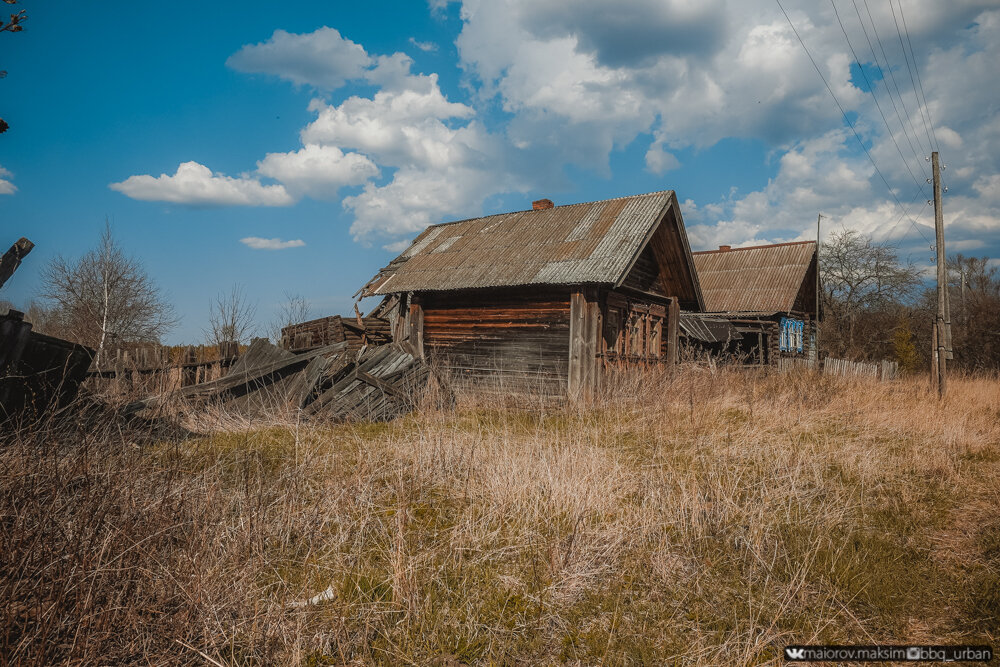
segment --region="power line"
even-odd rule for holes
[[[913,173],[894,136],[891,128],[874,91],[874,87],[863,67],[850,39],[836,6],[834,0],[829,0],[832,6],[837,20],[841,28],[851,52],[868,86],[870,92],[875,102],[878,112],[882,118],[890,138],[895,146],[904,166],[917,186],[919,190],[923,190],[925,184],[921,184]]]
[[[901,127],[903,134],[917,161],[921,168],[922,174],[926,176],[926,164],[916,149],[906,128],[906,124],[892,94],[892,89],[887,85],[885,89]],[[883,81],[887,80],[886,75],[882,68],[867,30],[856,0],[852,0],[857,15],[877,69]],[[875,24],[866,0],[864,0],[868,16],[871,23],[872,30],[880,46],[892,84],[896,86],[892,70],[878,34]],[[896,87],[897,96],[899,96],[898,87]],[[902,96],[899,100],[902,104]]]
[[[845,121],[851,129],[858,141],[861,147],[886,187],[890,195],[899,207],[904,210],[904,215],[906,210],[892,189],[887,180],[878,167],[870,153],[865,145],[863,140],[848,116],[842,105],[829,84],[795,27],[794,24],[782,5],[780,0],[775,0],[785,17],[803,49],[806,53],[818,74],[840,110]]]
[[[886,236],[886,240],[890,238],[898,225],[908,213],[910,209],[922,195],[919,190],[915,197],[909,203],[903,212],[892,226]],[[910,215],[909,221],[912,228],[932,247],[933,245],[916,224],[914,218]],[[926,209],[922,209],[916,215],[918,219]],[[898,249],[899,245],[898,243],[894,246]],[[924,206],[930,206],[929,202]],[[905,238],[905,233],[901,239]]]
[[[897,0],[899,2],[900,16],[902,21],[907,43],[909,46],[913,64],[914,71],[916,75],[921,97],[923,101],[923,107],[926,113],[930,128],[934,141],[935,150],[939,150],[939,145],[937,141],[934,125],[930,116],[930,111],[927,102],[913,49],[905,19],[903,8],[901,1]]]
[[[915,78],[913,65],[911,67],[910,57],[907,53],[903,40],[895,10],[892,0],[888,0],[889,5],[892,13],[897,34],[910,77],[921,120],[922,120],[929,145],[932,151],[935,150],[936,143],[932,141],[927,119],[924,114],[924,106],[921,102],[920,96],[917,90],[917,84]],[[901,12],[902,8],[900,4]]]
[[[891,81],[902,106],[905,118],[909,125],[914,138],[917,142],[919,148],[923,153],[923,148],[920,142],[919,134],[913,125],[910,113],[906,105],[897,82],[886,51],[878,33],[870,8],[868,4],[868,0],[864,0],[866,10],[872,25],[873,31],[879,44]],[[933,151],[933,147],[929,146],[927,154]]]

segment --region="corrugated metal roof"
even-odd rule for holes
[[[693,253],[707,312],[745,312],[752,311],[787,312],[792,310],[815,254],[816,246],[814,240],[772,245],[697,252]]]
[[[617,284],[631,266],[670,205],[677,203],[673,191],[662,191],[647,194],[543,209],[501,214],[431,226],[418,236],[408,249],[387,266],[361,290],[367,296],[413,291],[433,291],[540,284]]]
[[[678,322],[681,329],[688,337],[708,343],[728,342],[732,340],[738,340],[743,337],[728,320],[720,318],[712,318],[691,313],[681,312]]]

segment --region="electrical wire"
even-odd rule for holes
[[[911,81],[921,120],[922,120],[929,145],[932,151],[935,150],[936,143],[932,140],[927,119],[924,113],[924,105],[917,90],[917,85],[914,73],[914,68],[911,64],[910,58],[904,45],[902,33],[892,0],[888,0],[889,5],[892,13],[897,34]],[[901,4],[899,9],[902,11]]]
[[[934,141],[935,150],[939,151],[939,147],[933,122],[930,115],[930,110],[927,102],[913,49],[909,34],[901,1],[897,0],[899,3],[900,17],[902,21],[907,43],[909,46],[911,57],[913,61],[913,66],[919,88],[920,94],[923,101],[923,105]]]
[[[878,112],[882,118],[890,138],[895,146],[904,166],[917,186],[919,190],[923,190],[927,183],[921,184],[916,177],[910,167],[897,142],[887,119],[875,94],[873,86],[859,59],[840,16],[834,0],[829,0],[832,6],[837,20],[841,28],[850,50],[863,76],[876,105]]]
[[[919,190],[916,195],[910,202],[892,226],[886,236],[887,239],[891,237],[896,228],[919,198],[923,195]],[[914,218],[910,216],[909,221],[914,230],[931,246],[933,245],[930,241],[916,225]],[[922,209],[916,215],[918,219],[926,209]],[[899,243],[897,242],[893,247],[898,249]],[[905,234],[900,238],[900,242],[906,236]],[[925,203],[925,206],[930,206],[930,203]]]
[[[878,175],[885,185],[890,195],[904,213],[908,210],[904,207],[874,160],[860,135],[848,116],[843,106],[832,89],[800,35],[790,17],[779,0],[775,0],[784,15],[800,44],[840,110],[845,121],[851,129],[857,139],[859,144]],[[914,229],[918,229],[911,219]]]
[[[885,89],[901,127],[904,136],[920,167],[920,171],[926,178],[926,163],[914,146],[913,142],[906,128],[906,124],[893,96],[891,88],[886,84]],[[883,70],[860,12],[857,0],[851,0],[857,15],[877,69],[882,81],[886,81],[886,74]],[[890,78],[891,83],[895,86],[895,82],[889,62],[881,43],[875,24],[866,0],[864,0],[873,33],[880,46]],[[898,97],[898,87],[896,89]],[[900,103],[902,99],[900,95]]]

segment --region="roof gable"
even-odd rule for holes
[[[807,276],[815,276],[812,268],[815,261],[816,245],[814,240],[771,245],[697,252],[693,253],[694,260],[705,301],[705,311],[710,312],[787,312],[795,310]]]
[[[369,296],[403,292],[432,291],[535,285],[584,284],[619,285],[664,221],[670,226],[669,235],[681,249],[677,251],[686,266],[679,273],[687,276],[687,289],[693,301],[700,302],[693,262],[674,193],[670,190],[648,194],[537,210],[514,212],[430,226],[414,240],[410,247],[383,269],[360,291],[363,296]]]

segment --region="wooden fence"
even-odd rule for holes
[[[885,360],[872,363],[850,361],[844,359],[826,358],[822,364],[822,374],[849,377],[871,377],[882,381],[895,379],[899,376],[898,362]],[[777,369],[784,372],[800,369],[809,371],[815,367],[814,359],[799,357],[782,357],[777,360]]]
[[[873,363],[857,362],[842,359],[826,358],[823,364],[823,374],[828,375],[834,375],[850,377],[871,377],[882,381],[896,379],[899,373],[898,362],[885,360]]]
[[[215,380],[225,375],[239,357],[241,351],[235,343],[224,344],[220,346],[188,346],[180,349],[163,346],[145,345],[131,349],[117,350],[113,359],[108,359],[102,365],[93,364],[87,374],[88,387],[99,392],[128,393],[134,391],[163,393]]]
[[[797,369],[813,369],[815,364],[814,359],[806,357],[779,357],[777,361],[777,366],[780,371],[789,371]]]

